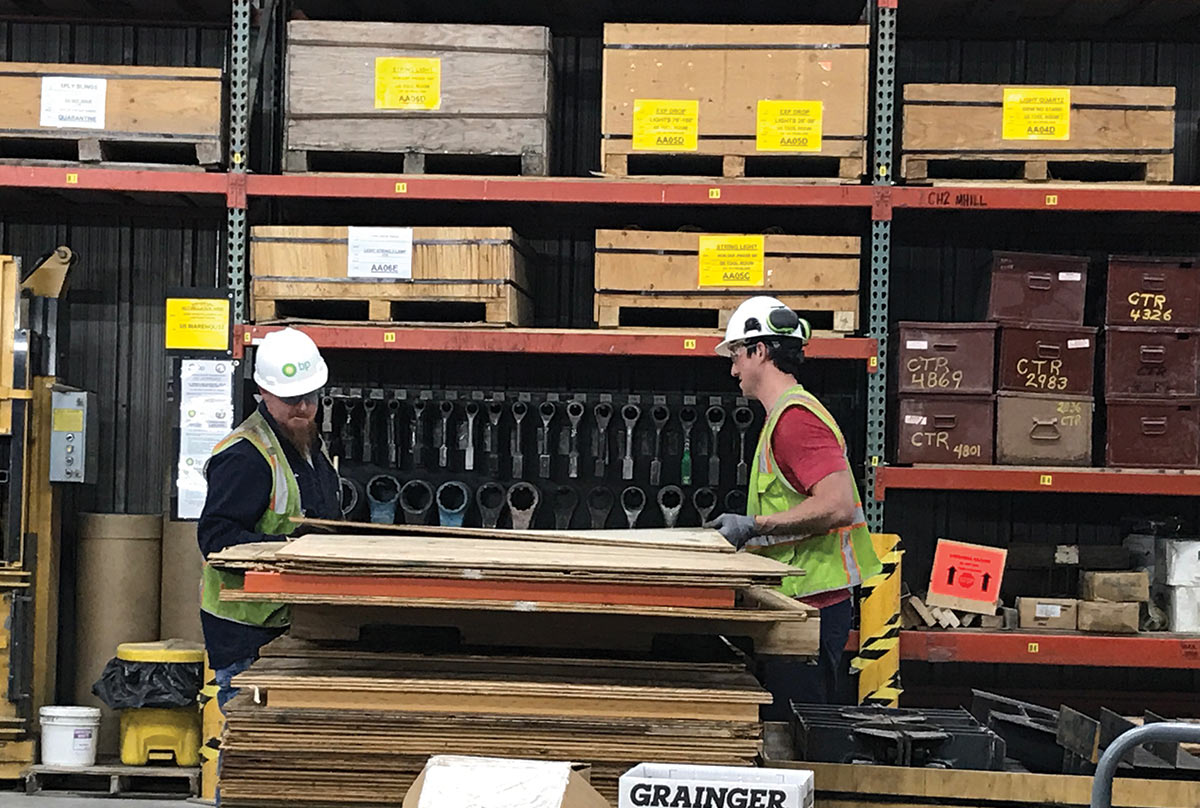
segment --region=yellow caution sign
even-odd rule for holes
[[[823,116],[823,101],[813,101],[759,100],[757,106],[756,147],[757,151],[820,152],[822,148]]]
[[[635,99],[634,104],[632,132],[632,146],[635,151],[662,151],[666,152],[697,151],[698,145],[699,101],[694,99],[665,100],[661,99]]]
[[[699,240],[699,258],[698,287],[751,287],[764,285],[764,269],[765,237],[761,235],[700,235]]]
[[[165,346],[166,350],[227,351],[230,347],[230,300],[226,298],[167,298],[166,303],[165,330]]]
[[[377,57],[375,61],[375,109],[414,110],[435,110],[441,107],[441,58]]]
[[[1065,141],[1070,139],[1070,124],[1071,92],[1069,88],[1003,88],[1002,140],[1040,140]]]
[[[882,563],[882,571],[864,582],[860,588],[859,603],[860,608],[859,655],[850,663],[858,673],[859,695],[860,703],[878,706],[897,707],[902,691],[900,684],[900,623],[901,560],[903,553],[900,537],[894,534],[871,534],[873,545]]]

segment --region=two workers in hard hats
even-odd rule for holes
[[[216,446],[206,468],[208,494],[198,525],[198,540],[203,557],[229,547],[294,534],[296,526],[291,517],[340,518],[339,477],[327,455],[315,425],[320,393],[328,378],[327,366],[310,336],[291,328],[269,334],[257,348],[254,377],[262,400],[253,413]],[[290,610],[286,604],[224,601],[218,597],[222,588],[242,589],[242,574],[218,570],[205,562],[202,575],[202,625],[209,662],[219,686],[218,702],[222,707],[235,692],[229,681],[255,661],[262,646],[282,633],[290,623]]]
[[[790,701],[826,703],[837,697],[843,670],[841,663],[853,616],[852,588],[880,571],[839,426],[825,407],[796,381],[810,333],[809,324],[776,298],[760,295],[743,302],[734,312],[716,352],[732,360],[731,372],[745,395],[758,401],[768,412],[750,474],[746,515],[724,514],[709,523],[737,548],[759,553],[803,570],[803,575],[783,579],[782,592],[820,610],[820,650],[816,667],[793,657],[760,657],[758,675],[775,699],[763,712],[766,720],[790,720]]]
[[[772,720],[789,720],[791,701],[824,702],[838,695],[842,655],[852,623],[852,588],[880,571],[846,453],[845,440],[833,416],[796,381],[810,333],[808,324],[775,297],[757,296],[738,306],[716,351],[732,360],[731,372],[746,396],[757,400],[768,411],[749,480],[747,514],[723,514],[710,524],[737,548],[762,554],[803,570],[804,574],[784,579],[782,592],[820,610],[820,648],[817,666],[792,657],[760,658],[759,676],[775,697],[765,716]],[[208,496],[197,532],[204,557],[225,547],[293,533],[295,515],[337,519],[339,482],[315,428],[319,394],[328,377],[328,368],[312,340],[300,331],[287,329],[269,334],[258,348],[254,377],[263,400],[254,413],[216,447],[208,468]],[[282,632],[291,620],[284,604],[220,601],[220,588],[242,588],[241,576],[204,565],[202,619],[209,659],[221,688],[221,704],[231,696],[230,679],[253,663],[261,646]]]

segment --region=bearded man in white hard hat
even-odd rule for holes
[[[254,377],[262,399],[256,410],[216,446],[206,468],[207,498],[198,525],[198,541],[204,558],[226,547],[291,535],[296,529],[291,517],[340,518],[339,479],[323,447],[316,425],[317,404],[328,377],[328,369],[312,339],[302,332],[291,328],[270,333],[257,348]],[[219,686],[218,702],[222,707],[236,692],[230,685],[231,678],[250,667],[263,645],[283,633],[291,621],[287,604],[220,601],[220,589],[243,589],[243,575],[216,569],[205,562],[203,570],[202,624],[209,661]]]
[[[766,657],[759,660],[759,675],[774,697],[774,704],[762,711],[765,720],[790,720],[790,701],[824,703],[836,698],[843,672],[841,661],[853,618],[852,588],[880,571],[839,426],[824,406],[796,381],[810,331],[809,324],[775,297],[757,296],[742,303],[734,313],[716,353],[732,360],[731,375],[737,379],[745,396],[758,400],[768,413],[758,444],[749,482],[747,514],[724,514],[709,523],[737,548],[761,554],[803,570],[803,576],[785,578],[780,591],[820,610],[820,650],[816,667],[792,657]]]

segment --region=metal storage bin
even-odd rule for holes
[[[898,369],[898,389],[901,394],[922,394],[989,395],[994,391],[995,323],[947,323],[901,322],[899,326]]]
[[[899,418],[897,434],[897,463],[957,464],[992,464],[994,457],[995,402],[991,396],[958,396],[927,395],[902,398],[899,403]]]
[[[1012,465],[1035,465],[1086,466],[1091,464],[1094,401],[1089,397],[1032,395],[998,393],[996,405],[996,463]]]
[[[1044,322],[1078,326],[1083,324],[1088,261],[1087,257],[1013,252],[995,252],[993,256],[988,313],[988,319],[997,322],[1020,323]]]
[[[1110,325],[1162,326],[1180,328],[1200,328],[1200,257],[1134,257],[1112,256],[1109,261],[1107,288],[1106,323]]]
[[[1200,400],[1181,401],[1129,400],[1114,399],[1107,403],[1107,427],[1106,464],[1113,467],[1175,468],[1200,468]]]
[[[1108,397],[1200,398],[1200,332],[1186,329],[1166,329],[1127,327],[1111,327],[1106,331],[1105,390]]]
[[[1031,325],[1027,326],[1005,325],[1000,328],[1000,359],[997,390],[1035,394],[1079,396],[1092,396],[1093,392],[1097,329],[1081,326]]]

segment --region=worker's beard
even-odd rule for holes
[[[317,434],[317,425],[315,419],[305,422],[303,427],[293,428],[289,422],[280,422],[279,426],[285,437],[299,452],[302,456],[307,458],[311,453]]]

